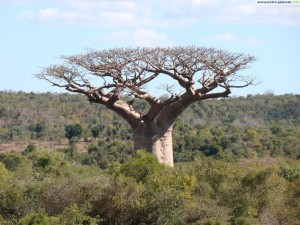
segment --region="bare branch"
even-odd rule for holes
[[[63,56],[64,64],[60,65],[53,65],[42,70],[36,77],[49,82],[55,86],[64,88],[70,91],[85,94],[90,101],[100,103],[117,112],[121,115],[128,121],[136,123],[143,120],[141,113],[134,110],[128,102],[120,100],[124,94],[147,101],[151,107],[147,114],[147,118],[155,119],[169,105],[178,110],[186,107],[193,102],[207,98],[226,97],[232,88],[239,88],[254,84],[254,78],[252,77],[239,75],[238,73],[247,68],[251,63],[255,61],[255,57],[239,53],[232,53],[227,51],[210,48],[201,48],[193,47],[153,48],[139,48],[113,49],[101,51],[89,50],[86,54],[70,56]],[[153,95],[145,90],[145,86],[156,78],[162,76],[170,76],[179,86],[185,90],[185,93],[178,93],[178,88],[169,84],[162,87],[171,95],[169,99],[162,102]],[[218,87],[224,88],[224,92],[214,93],[210,93]]]

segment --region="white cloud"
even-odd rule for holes
[[[136,29],[138,30],[130,31],[120,31],[111,33],[105,37],[105,40],[111,43],[115,46],[125,46],[129,47],[144,46],[148,47],[165,46],[170,46],[175,44],[174,42],[167,37],[167,35],[158,33],[153,30],[149,29]]]
[[[193,0],[189,1],[181,1],[179,2],[184,2],[186,4],[190,5],[189,2],[193,5],[199,6],[212,5],[216,4],[218,2],[215,0],[209,0],[211,1],[205,0]]]
[[[227,12],[227,16],[224,9],[217,18],[217,21],[225,23],[239,23],[265,24],[288,25],[300,25],[300,7],[296,6],[280,5],[264,5],[254,4],[254,2],[249,0],[237,3],[235,0],[231,0],[227,7],[225,7]]]
[[[241,4],[239,5],[238,5],[234,7],[233,8],[232,13],[233,11],[235,15],[244,16],[250,16],[255,15],[258,11],[258,7],[254,4]]]
[[[237,38],[235,34],[229,33],[225,33],[223,34],[219,34],[208,37],[203,38],[204,41],[214,41],[221,42],[223,41],[228,42],[236,42],[237,40]]]
[[[44,8],[46,9],[42,9],[38,11],[38,16],[42,19],[49,19],[57,17],[59,13],[59,10],[54,8]]]
[[[257,45],[258,45],[262,42],[256,38],[250,37],[245,38],[241,38],[234,34],[229,32],[226,33],[213,35],[213,36],[204,37],[202,40],[206,42],[230,42],[235,44],[248,45],[252,46]]]
[[[42,23],[46,23],[52,25],[61,24],[67,21],[70,23],[73,21],[75,21],[75,22],[81,19],[83,15],[77,13],[73,11],[62,11],[56,8],[43,8],[34,13],[35,12],[27,12],[23,13],[23,17],[29,19],[38,21]]]
[[[132,28],[145,27],[149,28],[166,27],[174,27],[183,26],[192,21],[190,20],[183,21],[183,18],[170,18],[162,14],[162,11],[158,10],[155,5],[142,1],[140,2],[132,0],[124,1],[98,1],[88,0],[84,2],[80,1],[71,1],[69,2],[65,0],[63,4],[56,3],[59,7],[54,10],[52,7],[44,8],[34,11],[28,11],[22,14],[25,18],[45,23],[51,24],[51,25],[56,23],[58,26],[71,24],[91,27],[112,28]]]
[[[248,38],[243,42],[247,45],[254,46],[261,44],[261,41],[259,39],[251,37],[250,37]]]
[[[272,7],[265,9],[265,11],[259,13],[259,15],[264,16],[264,18],[267,20],[264,22],[269,23],[279,24],[286,25],[300,25],[300,7],[298,6],[292,6],[288,7]]]
[[[10,3],[8,4],[22,5],[34,2],[35,1],[37,0],[0,0],[0,4],[4,4],[3,3],[5,4]]]
[[[78,0],[45,0],[41,1],[33,0],[12,0],[11,2],[17,4],[24,2],[30,7],[34,5],[34,9],[42,5],[44,7],[24,13],[25,17],[34,20],[45,23],[55,24],[59,26],[64,25],[73,25],[116,28],[136,28],[145,27],[149,29],[165,27],[193,26],[196,22],[233,23],[246,24],[244,23],[265,24],[300,25],[300,7],[294,6],[274,6],[270,5],[266,6],[256,4],[255,0],[246,0],[242,1],[232,0],[225,1],[215,0],[167,0],[163,1],[157,0],[89,0],[82,1]],[[44,10],[55,9],[59,11],[46,13],[54,13],[50,16],[45,16]],[[0,4],[3,3],[9,4],[9,0],[0,0]]]

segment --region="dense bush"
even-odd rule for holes
[[[299,161],[281,158],[267,158],[245,159],[228,162],[227,160],[199,157],[193,162],[176,164],[173,169],[162,165],[151,154],[141,151],[134,154],[133,159],[103,170],[93,165],[83,165],[67,157],[63,153],[37,150],[24,156],[13,153],[0,154],[0,223],[5,225],[18,224],[22,225],[37,224],[53,225],[58,224],[102,224],[106,225],[113,224],[213,224],[284,224],[295,225],[299,224],[300,218],[299,212],[300,208],[300,178],[297,171],[300,166]],[[24,172],[24,164],[27,172]],[[12,166],[7,162],[12,162]]]
[[[161,165],[154,156],[146,152],[133,150],[132,132],[125,122],[102,106],[88,103],[84,97],[77,95],[44,93],[46,94],[0,92],[0,143],[29,143],[22,153],[0,153],[0,225],[54,224],[105,224],[156,224],[231,225],[260,225],[271,224],[296,225],[300,224],[300,138],[300,95],[273,96],[269,95],[240,97],[223,100],[212,100],[195,103],[178,118],[174,127],[174,154],[176,162],[175,167],[171,168]],[[70,145],[61,150],[53,149],[46,150],[38,145],[44,141],[60,141],[68,137]],[[76,152],[76,146],[82,136],[86,142],[86,152]],[[143,102],[136,102],[137,107],[146,107]]]

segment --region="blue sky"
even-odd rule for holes
[[[233,0],[146,0],[84,0],[0,0],[0,56],[1,74],[0,91],[4,90],[44,92],[50,91],[55,92],[63,91],[52,86],[45,81],[35,79],[33,75],[39,72],[42,68],[55,63],[59,63],[61,55],[79,54],[90,48],[95,49],[105,49],[117,47],[153,46],[186,46],[190,45],[221,48],[234,52],[244,52],[255,56],[259,59],[242,73],[256,76],[261,83],[256,86],[233,90],[233,95],[262,94],[271,89],[275,94],[294,93],[300,94],[300,5],[258,5],[255,0],[245,0],[241,1]]]

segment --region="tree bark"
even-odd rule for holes
[[[106,51],[91,51],[86,54],[64,57],[65,63],[61,65],[53,65],[43,70],[40,74],[36,75],[39,79],[43,79],[58,87],[63,87],[69,91],[86,95],[89,101],[101,104],[114,111],[128,122],[134,132],[135,149],[145,149],[155,155],[161,163],[173,166],[172,133],[172,128],[176,118],[190,105],[197,101],[208,99],[228,97],[232,88],[249,86],[254,81],[252,77],[236,76],[237,72],[246,68],[248,64],[254,61],[255,57],[238,53],[232,53],[211,48],[187,47],[175,47],[173,48],[147,48],[125,49],[113,49]],[[163,101],[146,91],[145,85],[160,76],[167,76],[177,81],[179,87],[186,91],[182,94],[176,94],[173,89],[173,85],[162,85],[171,96]],[[133,103],[135,99],[145,101],[151,106],[147,113],[134,108]],[[95,85],[90,83],[89,76],[94,76],[99,83]],[[219,87],[224,88],[224,92],[211,92]],[[125,96],[133,98],[125,100]]]
[[[144,149],[153,154],[158,158],[159,162],[170,166],[174,166],[173,158],[172,135],[172,131],[173,123],[169,124],[170,123],[164,123],[159,125],[153,122],[149,124],[144,123],[134,129],[134,145],[135,149]]]

